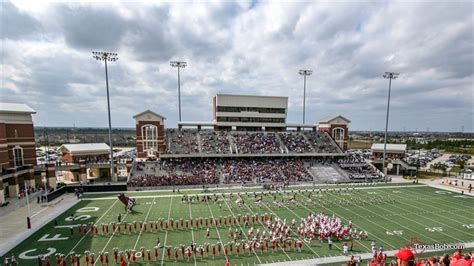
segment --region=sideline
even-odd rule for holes
[[[51,213],[47,213],[45,220],[39,223],[34,225],[31,229],[23,230],[23,227],[18,227],[21,228],[21,232],[10,232],[16,236],[5,241],[1,241],[3,245],[0,246],[0,256],[4,256],[7,252],[11,250],[38,231],[46,225],[62,214],[67,210],[73,207],[78,204],[82,200],[76,200],[74,196],[74,200],[71,200],[71,202],[66,203],[62,206],[52,210]],[[38,211],[34,216],[39,214],[52,206],[49,205],[39,212]],[[5,217],[1,217],[3,221],[6,221]],[[56,200],[63,199],[63,197],[61,197]]]
[[[356,190],[378,189],[385,189],[400,188],[427,187],[430,185],[421,184],[417,184],[419,185],[406,185],[384,186],[378,186],[356,187],[352,187]],[[181,197],[185,194],[171,194],[167,195],[158,195],[136,196],[131,196],[136,199],[149,198],[156,198]],[[207,193],[193,194],[196,195],[204,196],[209,195],[211,196],[215,194],[223,195],[236,194],[240,192],[224,192],[222,193]],[[82,198],[81,200],[87,201],[88,200],[109,200],[116,199],[116,197],[99,197],[95,198]],[[286,191],[291,191],[289,190],[283,190]],[[203,189],[198,189],[201,190]]]

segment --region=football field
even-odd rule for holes
[[[268,215],[290,221],[294,218],[298,227],[301,218],[307,217],[309,213],[323,213],[329,216],[340,217],[345,226],[350,220],[354,229],[368,232],[368,239],[354,239],[352,254],[371,252],[371,241],[385,250],[395,250],[413,243],[433,244],[454,243],[468,243],[474,241],[474,198],[424,185],[400,184],[387,184],[376,186],[353,186],[291,187],[282,192],[270,195],[260,188],[248,189],[222,189],[205,192],[201,190],[145,192],[127,192],[128,196],[136,199],[133,213],[127,213],[115,193],[85,194],[77,204],[56,218],[57,225],[52,221],[33,234],[5,255],[15,254],[21,265],[37,265],[37,255],[48,253],[54,266],[54,254],[82,254],[81,265],[85,265],[84,254],[86,250],[95,254],[95,265],[100,265],[98,253],[108,251],[110,264],[114,264],[114,249],[119,251],[136,250],[136,264],[161,265],[224,265],[227,257],[231,265],[249,265],[330,257],[343,255],[342,244],[350,240],[334,241],[330,250],[326,240],[315,239],[311,241],[304,239],[292,229],[290,237],[295,241],[299,240],[303,243],[301,253],[291,247],[279,245],[273,253],[271,247],[263,252],[259,247],[249,252],[247,246],[237,254],[236,244],[246,243],[248,239],[247,233],[249,229],[268,230],[261,219],[251,220],[249,224],[234,222],[238,218]],[[209,243],[210,251],[202,256],[199,251],[189,257],[181,255],[181,245],[188,246],[193,242],[204,247]],[[211,200],[206,202],[186,202],[182,200],[184,194],[191,195],[210,196]],[[94,223],[98,229],[97,233],[88,230],[86,234],[79,234],[77,225]],[[122,222],[120,230],[110,228],[108,233],[102,233],[102,224],[118,223],[119,214]],[[197,225],[197,220],[229,220],[229,222],[203,224]],[[242,237],[232,239],[228,230],[243,231]],[[179,224],[179,228],[162,227],[163,221],[174,221],[173,225]],[[259,192],[267,193],[259,204],[255,201],[254,191],[259,198]],[[160,247],[155,255],[156,239],[160,238]],[[169,259],[163,246],[170,247],[171,253]],[[212,246],[222,252],[212,255]],[[174,247],[178,247],[178,259],[174,257]],[[146,249],[150,250],[151,262],[146,256]],[[74,236],[70,236],[70,226],[74,226]],[[137,226],[143,222],[147,222],[147,228]],[[209,227],[210,237],[205,236]],[[145,250],[144,257],[140,253],[141,249]],[[69,218],[73,213],[76,219]]]

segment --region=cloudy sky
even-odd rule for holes
[[[362,1],[278,2],[272,1],[147,3],[127,2],[82,2],[1,1],[0,26],[1,50],[0,101],[26,103],[38,111],[33,120],[37,126],[107,126],[105,78],[103,63],[93,60],[91,50],[112,51],[119,53],[119,61],[109,64],[109,80],[111,92],[112,122],[114,127],[134,127],[133,115],[148,108],[167,117],[167,127],[175,127],[177,119],[177,71],[169,66],[169,60],[186,60],[189,66],[182,71],[182,115],[184,121],[211,121],[211,97],[217,93],[289,96],[288,122],[297,123],[302,121],[303,77],[297,74],[299,69],[312,69],[314,74],[307,79],[306,122],[315,122],[324,117],[340,114],[350,119],[353,130],[380,130],[384,128],[388,89],[388,81],[381,77],[385,71],[401,72],[400,78],[393,82],[390,121],[390,130],[461,131],[473,131],[474,52],[473,5],[471,1],[424,2],[417,4],[395,1]]]

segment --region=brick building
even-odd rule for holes
[[[57,149],[62,152],[62,162],[69,163],[78,163],[81,161],[88,163],[108,163],[110,160],[110,147],[105,143],[83,143],[79,144],[64,144]]]
[[[5,201],[5,194],[11,197],[15,197],[18,195],[20,188],[27,184],[35,187],[34,172],[33,166],[36,165],[36,157],[35,140],[32,114],[36,113],[32,108],[25,104],[9,103],[0,103],[0,204]]]
[[[348,127],[350,120],[340,115],[337,116],[321,119],[318,126],[319,131],[328,133],[338,145],[342,150],[347,150],[349,138],[348,131],[349,133]]]
[[[137,158],[141,159],[156,156],[160,153],[164,152],[166,148],[165,141],[165,133],[164,122],[166,118],[156,113],[149,110],[147,110],[132,117],[136,120],[136,146]]]

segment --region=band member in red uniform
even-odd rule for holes
[[[216,255],[216,248],[214,244],[212,244],[212,249],[213,257],[217,256]]]
[[[174,249],[174,253],[175,261],[179,260],[178,259],[178,249],[176,246]]]
[[[240,253],[240,244],[236,244],[236,253],[238,257]]]
[[[168,246],[166,247],[167,257],[169,259],[170,259],[171,253],[171,248],[172,247]]]
[[[109,259],[108,252],[106,252],[104,253],[105,257],[105,262],[106,266],[110,265],[109,264]]]
[[[157,246],[154,247],[154,252],[155,260],[157,260],[159,256],[159,252],[158,251],[159,247]]]
[[[118,261],[118,249],[116,248],[114,248],[114,262],[117,263]]]
[[[70,238],[73,238],[74,234],[74,229],[72,226],[68,229],[70,229]]]
[[[187,255],[188,259],[188,261],[190,261],[191,253],[191,249],[188,247],[186,250]]]

